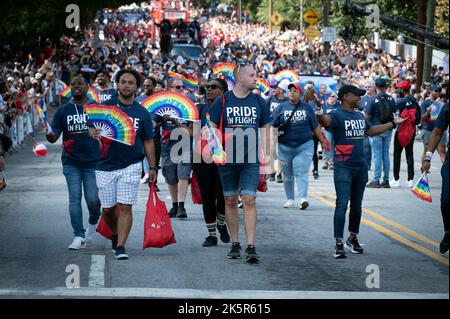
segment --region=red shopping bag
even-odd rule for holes
[[[149,197],[148,198],[144,226],[144,233],[143,250],[150,247],[161,248],[167,245],[176,243],[176,241],[167,209],[165,203],[158,198],[154,185],[152,182],[150,189]]]
[[[196,180],[195,176],[193,173],[191,180],[191,191],[193,204],[202,204],[202,199],[200,189],[197,181]]]
[[[111,231],[104,220],[103,216],[101,216],[99,221],[96,231],[104,237],[108,239],[111,239],[112,232]],[[115,213],[117,217],[119,213],[119,209],[118,206],[115,206],[115,210],[114,213]]]
[[[264,174],[260,174],[258,185],[257,191],[262,192],[267,192],[267,181]]]

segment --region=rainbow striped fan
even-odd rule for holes
[[[171,117],[181,119],[192,121],[198,121],[199,117],[198,109],[195,105],[190,99],[183,95],[179,93],[175,92],[160,92],[149,97],[143,100],[140,104],[146,108],[150,112],[157,114],[161,116],[166,115],[171,115]]]
[[[236,66],[236,64],[229,62],[222,62],[215,65],[214,65],[212,69],[214,77],[219,77],[217,76],[222,75],[223,76],[228,85],[228,89],[231,90],[233,89],[235,85],[235,81],[233,73],[234,69]]]
[[[92,121],[94,127],[102,130],[100,135],[112,140],[131,146],[133,146],[135,142],[135,138],[136,134],[133,123],[127,114],[115,106],[92,104],[84,106],[84,111],[88,116],[90,121]]]
[[[421,199],[425,201],[432,202],[432,199],[429,185],[429,181],[426,173],[423,173],[421,177],[411,190],[414,195]]]

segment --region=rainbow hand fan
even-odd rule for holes
[[[283,81],[284,80],[289,81],[289,83],[292,82],[300,81],[300,77],[299,76],[295,71],[291,70],[284,70],[275,74],[274,78],[279,82]]]
[[[235,85],[235,81],[233,73],[234,69],[236,66],[236,64],[229,62],[221,62],[213,66],[212,70],[215,77],[219,76],[221,73],[225,79],[228,85],[228,89],[231,90],[233,89]]]
[[[184,95],[176,92],[161,92],[148,97],[139,103],[146,108],[150,112],[157,114],[161,116],[166,115],[170,115],[174,118],[182,119],[190,121],[198,121],[199,117],[198,109],[192,101]]]
[[[257,82],[256,84],[258,89],[259,89],[264,93],[268,92],[270,89],[269,83],[267,81],[260,77]]]
[[[429,186],[427,174],[423,173],[421,177],[411,190],[414,195],[421,199],[425,201],[432,202],[432,199]]]
[[[106,46],[103,46],[102,49],[102,53],[105,58],[109,57],[110,53],[110,49]]]
[[[115,106],[91,104],[93,105],[84,105],[84,111],[88,116],[90,121],[92,121],[94,127],[102,130],[100,135],[112,140],[131,146],[133,146],[135,142],[135,138],[136,134],[133,123],[127,114]]]
[[[92,99],[97,102],[100,102],[100,97],[96,89],[92,87],[89,87],[89,89],[87,93],[87,97],[90,99]]]
[[[212,158],[215,164],[219,165],[223,165],[226,164],[227,159],[227,155],[223,148],[222,144],[220,140],[216,134],[214,129],[211,124],[209,114],[206,114],[206,127],[208,128],[209,132],[208,144],[211,152]]]
[[[60,92],[64,90],[66,87],[67,89],[67,84],[61,80],[59,79],[56,80],[56,85],[58,92]]]
[[[139,57],[133,54],[133,55],[128,56],[127,60],[126,61],[127,64],[132,64],[139,63],[140,61]]]
[[[269,72],[273,72],[274,70],[274,66],[272,62],[268,60],[264,60],[262,61],[263,67],[264,69]]]

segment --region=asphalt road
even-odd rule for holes
[[[363,203],[364,213],[359,237],[364,249],[364,255],[349,255],[345,260],[334,260],[333,217],[335,195],[331,171],[320,170],[320,178],[315,180],[310,176],[310,207],[304,211],[282,208],[285,198],[282,185],[270,181],[268,193],[259,193],[257,198],[258,220],[255,245],[262,261],[255,265],[246,264],[245,260],[228,260],[225,255],[230,245],[219,242],[218,247],[204,248],[202,242],[207,233],[200,206],[192,204],[190,194],[187,200],[188,220],[171,219],[177,243],[164,248],[142,250],[144,213],[148,192],[148,185],[140,185],[139,204],[133,208],[134,222],[126,248],[131,259],[121,262],[114,258],[108,241],[97,234],[87,248],[79,251],[71,251],[66,248],[73,239],[68,212],[68,194],[60,160],[61,144],[48,144],[41,135],[35,138],[48,146],[48,154],[44,159],[32,155],[31,148],[35,141],[28,140],[21,151],[7,158],[7,187],[0,195],[0,298],[95,297],[220,298],[306,299],[311,298],[449,298],[449,255],[442,256],[436,251],[443,234],[443,229],[439,202],[441,179],[439,172],[440,160],[435,156],[430,178],[433,203],[424,202],[414,197],[406,186],[406,164],[403,157],[401,173],[402,188],[393,189],[366,189]],[[160,176],[160,197],[170,206],[167,187]],[[422,151],[422,142],[415,142],[416,178],[419,174],[418,158]],[[245,241],[241,210],[240,236],[243,246]],[[87,210],[84,204],[84,224],[87,224]],[[79,274],[79,288],[71,290],[67,287],[78,286],[77,274]]]

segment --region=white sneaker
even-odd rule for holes
[[[94,225],[88,224],[88,226],[85,234],[87,242],[88,241],[94,240],[93,239],[94,234],[95,236],[96,230],[97,225]]]
[[[144,184],[148,182],[149,176],[150,175],[145,174],[147,175],[143,175],[145,176],[140,180],[140,184]]]
[[[84,238],[80,237],[75,237],[73,241],[69,246],[68,248],[71,250],[76,250],[81,249],[86,247],[86,240]]]
[[[409,188],[413,188],[415,184],[414,181],[415,180],[409,180],[408,182],[408,186]]]
[[[308,201],[307,200],[303,198],[303,199],[300,200],[300,202],[299,209],[301,210],[305,210],[309,205]]]
[[[291,199],[289,199],[283,206],[283,208],[289,208],[294,206],[295,205],[295,201]]]
[[[391,180],[393,181],[389,181],[391,182],[389,183],[391,188],[396,188],[400,187],[400,181],[398,180]]]

